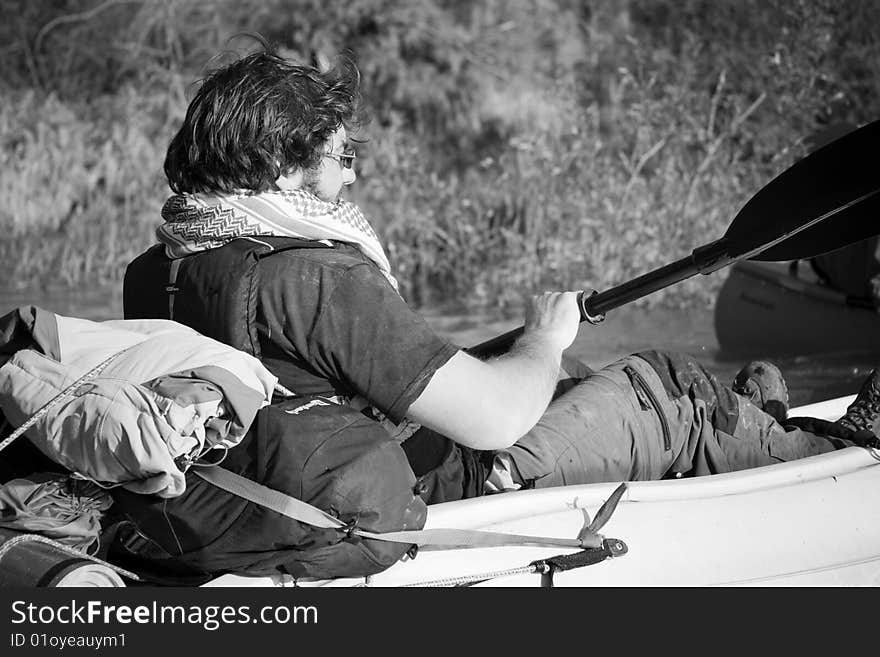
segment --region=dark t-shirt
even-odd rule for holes
[[[284,386],[299,394],[323,394],[360,395],[395,422],[399,422],[434,374],[459,349],[434,333],[421,317],[412,311],[374,264],[352,245],[337,243],[332,247],[285,238],[236,239],[224,246],[174,261],[179,268],[172,285],[168,284],[174,270],[162,247],[153,247],[133,261],[127,269],[124,284],[124,309],[126,318],[169,318],[169,305],[174,307],[173,318],[212,338],[257,355]],[[169,289],[173,289],[173,303],[169,301]]]
[[[167,318],[173,305],[173,319],[191,327],[202,334],[258,356],[282,385],[299,394],[359,395],[397,424],[437,371],[460,349],[434,333],[421,316],[411,310],[374,264],[354,246],[337,243],[333,247],[287,238],[260,236],[233,240],[224,246],[170,261],[161,246],[154,246],[131,262],[125,272],[123,302],[126,319]],[[422,495],[428,504],[481,495],[486,473],[482,453],[459,446],[423,426],[402,444],[410,464],[426,491]]]
[[[395,422],[403,418],[412,402],[420,395],[435,372],[460,349],[434,333],[421,316],[412,311],[375,265],[352,246],[339,244],[331,249],[289,250],[264,259],[260,263],[256,321],[265,363],[272,370],[272,361],[283,360],[301,365],[286,372],[285,385],[300,393],[334,392],[361,395]]]

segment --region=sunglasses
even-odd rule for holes
[[[339,162],[341,167],[347,169],[351,169],[356,158],[356,153],[353,147],[346,146],[342,153],[326,153],[323,155]]]

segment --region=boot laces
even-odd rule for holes
[[[873,425],[875,420],[880,414],[880,402],[865,401],[859,403],[853,404],[848,410],[846,415],[839,421],[844,425],[855,430],[873,430]]]
[[[880,417],[880,375],[876,369],[871,375],[853,403],[847,410],[846,415],[839,421],[843,426],[856,430],[867,430],[874,431],[874,424]]]

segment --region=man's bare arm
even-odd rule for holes
[[[536,424],[550,402],[558,377],[562,351],[570,345],[576,335],[580,317],[575,292],[549,293],[533,298],[527,308],[525,332],[506,355],[487,361],[482,361],[460,351],[437,371],[423,392],[409,408],[408,417],[464,445],[477,449],[494,450],[509,447]]]

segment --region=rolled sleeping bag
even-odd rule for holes
[[[8,529],[0,528],[0,587],[22,586],[27,587],[124,587],[125,583],[117,572],[108,566],[92,560],[84,556],[77,556],[76,551],[40,535],[23,533]]]

